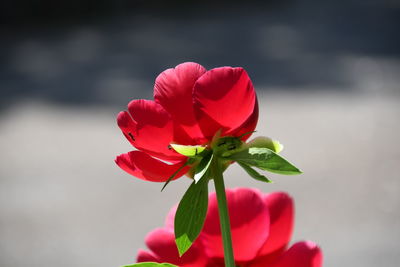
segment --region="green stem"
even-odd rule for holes
[[[212,172],[216,193],[218,204],[219,215],[220,221],[224,251],[224,258],[226,267],[235,267],[235,263],[233,254],[233,250],[232,243],[230,222],[226,196],[225,188],[221,166],[219,161],[217,159],[212,163],[214,163],[212,167]]]

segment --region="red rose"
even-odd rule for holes
[[[262,194],[257,189],[240,188],[233,190],[226,190],[230,217],[234,254],[236,266],[249,267],[322,267],[322,252],[317,245],[309,241],[298,242],[287,248],[292,234],[294,215],[294,206],[291,197],[285,193],[279,192],[268,194]],[[137,262],[166,262],[182,267],[224,267],[224,259],[216,196],[212,193],[209,197],[209,205],[206,219],[203,230],[190,249],[180,258],[176,247],[173,226],[176,207],[172,209],[167,218],[165,227],[153,230],[146,236],[146,243],[150,251],[139,250],[137,258]]]
[[[178,153],[169,144],[192,145],[208,145],[217,132],[221,130],[221,136],[241,137],[243,141],[251,135],[241,135],[254,131],[258,118],[258,107],[257,98],[252,83],[245,70],[241,68],[223,67],[208,70],[196,63],[183,63],[172,69],[167,69],[157,77],[154,88],[154,100],[133,100],[128,105],[128,111],[119,112],[117,120],[118,124],[126,138],[138,150],[117,156],[116,162],[123,170],[141,179],[156,182],[164,182],[182,167],[174,179],[183,176],[190,168],[190,166],[181,167],[187,162],[187,157]]]

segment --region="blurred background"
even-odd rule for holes
[[[400,181],[397,168],[400,164],[399,138],[400,134],[400,2],[396,0],[353,0],[343,1],[293,0],[193,2],[183,1],[89,1],[31,1],[17,0],[0,2],[0,267],[42,266],[77,267],[117,266],[134,262],[137,250],[144,247],[144,236],[152,229],[163,225],[164,217],[171,206],[178,201],[190,183],[189,179],[180,179],[171,184],[160,194],[161,184],[144,182],[121,171],[113,162],[116,155],[132,149],[118,129],[115,116],[133,98],[151,98],[154,79],[161,71],[186,61],[195,61],[209,68],[227,65],[244,67],[252,79],[259,96],[260,116],[257,135],[270,136],[279,140],[285,145],[284,155],[304,171],[302,176],[271,176],[275,184],[254,183],[238,166],[232,166],[226,173],[227,187],[250,186],[265,192],[280,190],[288,191],[296,200],[296,221],[293,241],[308,239],[316,242],[323,248],[326,267],[349,266],[355,267],[400,266]]]

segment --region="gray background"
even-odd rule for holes
[[[296,204],[296,221],[293,241],[307,239],[317,242],[323,248],[326,267],[345,266],[357,267],[398,266],[400,259],[400,184],[397,168],[400,162],[399,136],[400,96],[400,45],[398,32],[400,16],[399,1],[346,1],[345,5],[332,1],[305,1],[231,2],[188,4],[182,2],[100,1],[94,7],[91,2],[61,2],[57,5],[34,5],[27,1],[2,4],[0,61],[0,267],[43,266],[116,266],[133,262],[138,248],[144,248],[143,238],[151,229],[161,226],[170,207],[179,200],[189,184],[189,179],[180,179],[170,184],[164,192],[160,193],[161,184],[145,182],[125,174],[113,162],[114,156],[132,149],[115,124],[115,116],[132,98],[151,98],[154,79],[161,71],[185,61],[196,61],[209,68],[227,65],[244,67],[254,82],[260,101],[260,118],[256,135],[270,136],[279,140],[285,145],[284,155],[305,171],[302,176],[284,176],[270,175],[275,184],[264,184],[253,181],[235,165],[226,172],[227,187],[256,187],[265,192],[284,190],[294,197]]]

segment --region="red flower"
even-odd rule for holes
[[[227,67],[216,68],[208,71],[200,65],[195,63],[183,63],[172,69],[168,69],[160,74],[155,81],[154,92],[154,100],[133,100],[128,105],[128,111],[119,112],[117,120],[118,124],[126,138],[139,151],[134,151],[120,155],[116,159],[116,163],[125,171],[144,180],[159,182],[165,181],[186,162],[187,157],[176,152],[168,145],[172,143],[184,145],[208,145],[217,131],[221,130],[221,136],[231,136],[238,137],[255,129],[258,118],[258,106],[256,94],[251,81],[244,69]],[[190,167],[184,167],[174,178],[178,178],[186,173]],[[242,139],[247,139],[250,135],[246,135]]]
[[[233,190],[226,190],[230,217],[235,261],[237,266],[248,267],[322,267],[322,252],[313,242],[305,241],[296,243],[288,249],[286,249],[292,233],[294,212],[293,201],[286,193],[280,192],[262,195],[257,189],[240,188]],[[209,197],[209,206],[204,228],[190,249],[180,258],[175,244],[173,224],[176,207],[172,209],[167,218],[165,227],[157,229],[149,233],[146,238],[146,243],[151,252],[142,250],[138,252],[137,261],[168,262],[179,266],[202,267],[213,267],[224,266],[222,240],[219,221],[216,195],[212,193]]]

